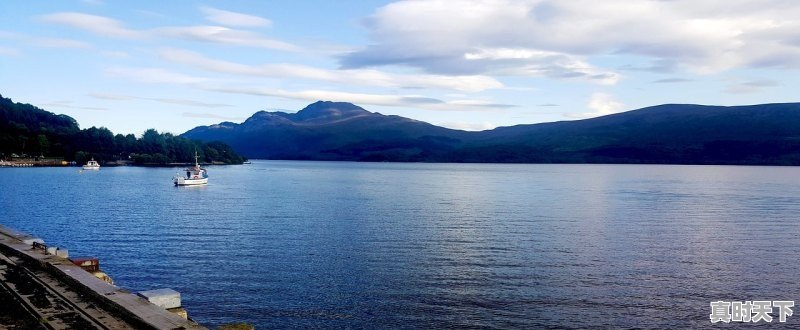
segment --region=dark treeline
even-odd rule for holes
[[[179,162],[194,162],[195,151],[199,154],[201,162],[220,162],[228,164],[240,164],[245,160],[223,142],[201,142],[166,133],[160,133],[153,129],[149,129],[139,138],[133,135],[114,134],[106,128],[93,127],[81,130],[76,120],[66,115],[57,115],[28,104],[16,103],[9,99],[0,96],[0,157],[7,158],[14,154],[32,157],[63,157],[67,160],[83,163],[92,157],[101,162],[124,160],[128,160],[138,164],[165,164]]]

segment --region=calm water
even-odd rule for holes
[[[211,184],[205,187],[173,188],[170,179],[177,169],[122,167],[81,173],[75,168],[0,169],[0,222],[43,237],[48,243],[69,247],[71,254],[100,256],[102,268],[121,286],[135,291],[167,287],[180,291],[191,316],[207,326],[242,320],[256,325],[258,329],[326,327],[335,328],[446,328],[647,327],[707,327],[710,300],[800,300],[798,249],[800,245],[800,168],[688,166],[401,164],[256,161],[252,165],[210,167]],[[789,318],[789,324],[800,324],[799,314]]]

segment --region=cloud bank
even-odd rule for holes
[[[437,73],[456,74],[479,74],[544,76],[554,78],[581,78],[611,85],[619,78],[615,72],[591,66],[585,58],[597,55],[625,55],[645,57],[653,62],[651,69],[669,70],[673,66],[699,74],[715,73],[740,67],[799,67],[800,61],[800,7],[793,1],[769,0],[762,1],[728,0],[669,1],[591,0],[552,1],[548,0],[433,0],[421,1],[407,0],[389,4],[379,9],[364,22],[373,43],[341,58],[343,67],[354,68],[387,65],[406,65]]]

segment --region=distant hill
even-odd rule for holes
[[[197,151],[204,162],[218,162],[232,164],[241,164],[244,160],[229,146],[223,143],[211,141],[207,142],[196,141],[166,133],[159,133],[153,129],[147,130],[139,139],[131,134],[125,135],[119,134],[115,135],[105,127],[91,127],[87,129],[80,129],[78,123],[71,117],[52,113],[29,104],[17,103],[0,95],[0,160],[17,156],[34,158],[42,156],[49,157],[58,157],[83,163],[92,157],[102,163],[108,161],[129,160],[137,164],[158,165],[177,162],[194,162],[194,152]]]
[[[52,152],[62,154],[70,147],[64,143],[70,136],[77,134],[80,130],[77,122],[71,117],[64,115],[58,115],[41,109],[29,104],[16,103],[11,100],[0,95],[0,153],[4,152],[10,154],[15,152],[20,153],[26,152],[36,154]]]
[[[233,146],[235,150],[252,158],[280,159],[355,160],[426,161],[420,154],[430,150],[446,151],[461,142],[457,139],[461,132],[398,116],[389,116],[370,112],[350,103],[320,101],[312,104],[294,114],[261,111],[256,113],[241,124],[226,122],[215,125],[197,127],[181,135],[193,139],[222,141]]]
[[[497,128],[483,133],[481,138],[465,148],[457,158],[484,157],[480,155],[486,146],[514,146],[531,151],[525,155],[514,154],[523,161],[532,162],[553,160],[558,162],[711,164],[800,164],[800,104],[795,103],[727,107],[672,104],[650,107],[591,119]]]
[[[229,144],[238,152],[251,158],[374,161],[470,162],[565,163],[636,163],[800,165],[800,103],[771,104],[731,107],[673,104],[661,105],[590,119],[505,127],[479,132],[453,130],[398,116],[389,116],[371,112],[350,103],[319,101],[293,114],[281,112],[258,112],[241,124],[225,122],[216,125],[196,127],[182,136],[205,141],[218,140]]]

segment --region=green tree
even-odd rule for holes
[[[47,137],[43,134],[38,134],[35,139],[32,148],[32,152],[37,155],[45,155],[49,154],[50,148],[50,143]]]
[[[158,153],[165,153],[166,149],[166,140],[164,136],[154,129],[149,129],[144,132],[140,141],[141,151],[145,153],[151,154]]]
[[[76,162],[79,164],[84,164],[92,158],[90,154],[86,152],[82,151],[79,151],[75,153],[74,160]]]

